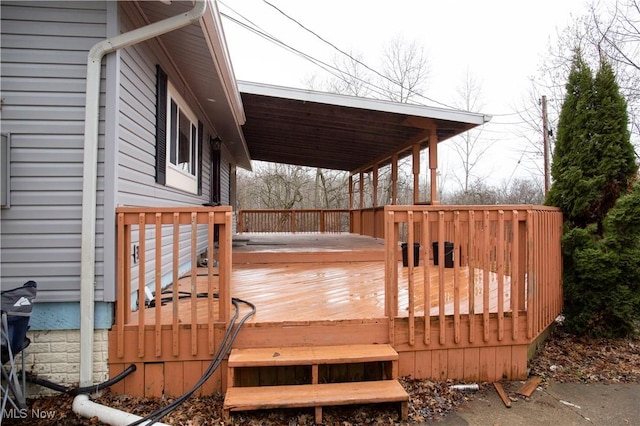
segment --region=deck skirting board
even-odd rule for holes
[[[420,331],[424,325],[423,318],[416,318],[417,335],[413,346],[408,344],[408,322],[406,318],[397,318],[394,322],[396,343],[392,345],[399,354],[399,375],[417,378],[445,379],[474,381],[516,380],[526,378],[527,352],[531,343],[526,338],[526,317],[522,315],[518,319],[520,340],[514,340],[510,326],[505,329],[503,340],[499,340],[497,318],[490,318],[491,333],[487,342],[478,334],[470,344],[468,331],[461,334],[461,343],[454,343],[453,320],[447,319],[444,343],[439,342],[438,320],[432,319],[430,344],[426,345]],[[144,357],[138,357],[136,341],[138,332],[133,328],[125,332],[132,335],[124,340],[133,344],[126,348],[123,358],[117,356],[114,343],[116,337],[115,330],[109,331],[109,373],[112,378],[134,362],[139,369],[111,388],[114,392],[137,396],[163,395],[168,398],[178,396],[192,387],[206,369],[212,357],[207,348],[207,329],[198,329],[198,336],[202,341],[195,356],[176,357],[171,354],[170,343],[171,329],[162,330],[163,354],[157,357],[151,348]],[[377,320],[327,321],[300,323],[296,325],[277,323],[248,325],[243,328],[233,347],[242,348],[273,346],[284,346],[388,343],[388,322],[382,318]],[[226,361],[198,393],[208,395],[225,391],[227,387],[227,366]],[[180,328],[180,345],[190,347],[190,328]],[[155,334],[154,330],[148,329],[144,333],[150,346]],[[216,342],[221,341],[225,329],[221,327],[215,331]],[[460,322],[462,330],[469,330],[468,318],[463,317]],[[480,319],[476,318],[473,324],[480,330]],[[162,380],[155,379],[162,370]],[[154,378],[153,382],[147,383],[146,378]]]

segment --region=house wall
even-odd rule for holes
[[[10,134],[10,156],[9,175],[11,207],[1,210],[0,275],[3,289],[19,286],[31,278],[38,283],[38,304],[55,303],[63,307],[66,319],[52,318],[51,307],[36,310],[31,326],[47,328],[53,322],[59,328],[74,328],[79,321],[80,269],[80,248],[86,64],[89,49],[101,40],[140,25],[131,4],[123,6],[113,2],[55,2],[3,1],[1,5],[2,105],[2,133]],[[104,227],[104,223],[115,224],[114,208],[119,205],[200,205],[209,201],[210,146],[206,142],[215,130],[205,127],[203,196],[195,196],[155,183],[155,65],[159,63],[167,70],[173,84],[183,85],[172,62],[163,57],[164,50],[155,40],[108,55],[103,64],[99,132],[96,256],[96,302],[115,301],[115,226]],[[229,169],[234,160],[223,146],[221,170],[223,203],[230,203]],[[100,318],[108,318],[111,307],[96,306]],[[193,99],[187,99],[195,113],[202,116]],[[117,14],[119,8],[128,7],[127,13]],[[43,318],[37,310],[47,313]],[[183,254],[183,263],[189,262]],[[110,323],[98,325],[107,328]]]
[[[107,35],[106,2],[48,2],[2,1],[0,8],[2,20],[0,41],[2,62],[2,132],[11,134],[11,161],[10,168],[11,208],[1,210],[2,227],[0,275],[3,289],[19,286],[31,278],[38,283],[37,302],[78,302],[80,292],[80,247],[86,64],[88,50]],[[98,207],[96,265],[96,301],[104,301],[103,258],[104,243],[103,232],[104,168],[101,164],[98,170]],[[99,129],[99,159],[103,159],[105,130],[104,115],[104,77]]]
[[[35,331],[29,333],[31,343],[27,351],[23,352],[25,359],[25,364],[30,372],[55,383],[71,387],[77,386],[79,370],[80,352],[80,338],[77,330],[55,330],[51,331]],[[94,331],[93,369],[93,383],[101,383],[109,379],[108,356],[108,330],[103,329]],[[27,394],[60,394],[55,391],[32,384]]]
[[[0,278],[3,290],[19,286],[30,279],[38,282],[38,292],[30,323],[30,348],[25,352],[29,369],[56,383],[71,385],[77,382],[79,353],[80,293],[80,261],[84,126],[87,54],[93,45],[110,35],[113,30],[108,21],[108,11],[114,7],[107,2],[94,1],[80,2],[15,2],[3,0],[0,5],[1,27],[0,43],[2,92],[1,130],[10,135],[10,160],[8,174],[11,199],[10,208],[1,210],[0,263]],[[101,107],[99,119],[99,153],[96,238],[95,312],[96,316],[95,377],[97,383],[108,377],[106,330],[111,324],[113,313],[111,303],[113,291],[105,287],[104,270],[105,136],[105,111],[112,105],[106,95],[107,77],[113,61],[107,59],[103,68],[101,88]]]
[[[119,129],[116,158],[116,206],[164,206],[187,205],[200,206],[210,201],[211,147],[208,143],[209,139],[216,136],[215,129],[204,126],[202,175],[202,195],[191,194],[156,182],[155,146],[156,106],[156,64],[160,65],[167,73],[170,82],[176,87],[199,120],[205,123],[204,114],[193,97],[189,88],[172,62],[165,55],[166,51],[156,39],[123,49],[119,55],[118,115]],[[163,260],[162,276],[164,285],[169,284],[172,278],[172,226],[166,226],[163,232],[162,256]],[[229,205],[231,198],[229,188],[231,165],[233,160],[228,150],[223,145],[221,159],[221,203]],[[120,7],[120,26],[123,33],[144,24],[137,10],[131,4],[123,3]],[[181,273],[191,269],[190,258],[191,231],[188,226],[181,227],[179,261]],[[155,287],[155,256],[148,255],[149,263],[146,268],[145,284],[151,288]],[[197,238],[198,251],[204,252],[207,244],[207,228],[201,226]],[[155,248],[155,241],[151,231],[147,231],[146,247],[150,254]],[[137,290],[138,268],[135,264],[131,271],[133,290]],[[134,236],[133,245],[138,244],[138,239]],[[132,302],[137,303],[135,293]]]
[[[2,96],[1,132],[10,135],[10,162],[8,169],[11,205],[0,210],[0,279],[3,290],[19,286],[30,279],[38,282],[38,293],[30,323],[32,346],[27,352],[29,368],[58,383],[70,385],[77,381],[80,315],[80,260],[86,67],[88,52],[96,43],[132,28],[131,15],[121,14],[121,2],[103,1],[4,1],[0,3],[0,41]],[[106,56],[103,62],[100,98],[96,236],[95,317],[96,337],[94,379],[98,382],[106,378],[107,344],[103,335],[113,322],[113,302],[115,298],[115,208],[120,205],[201,205],[209,200],[210,147],[204,143],[203,196],[193,196],[155,183],[155,64],[161,63],[175,83],[179,83],[178,72],[157,42],[148,42]],[[230,201],[228,188],[230,153],[222,150],[223,202]],[[202,113],[190,98],[190,106],[201,119]],[[214,129],[205,128],[205,142]],[[0,165],[2,180],[7,171]]]

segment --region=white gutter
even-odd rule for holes
[[[99,104],[102,59],[106,55],[121,49],[159,36],[199,21],[205,13],[208,0],[195,0],[195,6],[189,11],[102,41],[94,45],[89,52],[87,65],[86,96],[83,173],[81,244],[80,307],[80,360],[79,387],[92,386],[93,378],[94,309],[95,263],[95,243],[97,183]]]
[[[140,420],[142,417],[99,404],[90,401],[87,395],[80,394],[74,398],[72,406],[74,412],[84,417],[90,418],[97,417],[100,422],[114,426],[125,426]],[[146,425],[150,424],[162,426],[169,426],[164,423],[146,421],[141,423],[141,425]]]

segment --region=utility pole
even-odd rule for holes
[[[549,131],[548,127],[547,106],[547,100],[545,95],[543,95],[541,100],[542,108],[543,139],[544,159],[544,188],[545,198],[549,190],[550,185],[549,170]]]

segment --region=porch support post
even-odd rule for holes
[[[359,173],[359,209],[363,209],[364,207],[364,174],[362,170]]]
[[[430,180],[430,199],[432,205],[439,204],[438,196],[437,179],[437,164],[438,160],[437,151],[437,135],[436,128],[432,126],[431,133],[429,139],[429,158]]]
[[[391,167],[391,175],[392,195],[391,204],[396,206],[398,199],[398,190],[397,186],[398,176],[398,154],[394,153],[392,156]]]
[[[414,144],[412,149],[413,153],[412,159],[413,167],[413,204],[418,204],[420,199],[420,184],[419,180],[420,170],[420,144]]]
[[[378,230],[378,225],[377,215],[382,213],[377,211],[378,203],[378,189],[379,171],[379,167],[378,163],[373,165],[372,175],[373,185],[373,195],[372,200],[373,204],[372,208],[373,220],[373,237],[377,238],[381,232],[384,236],[384,228]]]
[[[378,191],[379,167],[377,163],[373,166],[372,176],[373,184],[373,206],[374,208],[378,206]]]
[[[348,193],[349,201],[349,209],[352,210],[353,208],[353,176],[351,173],[349,176],[349,195]]]

